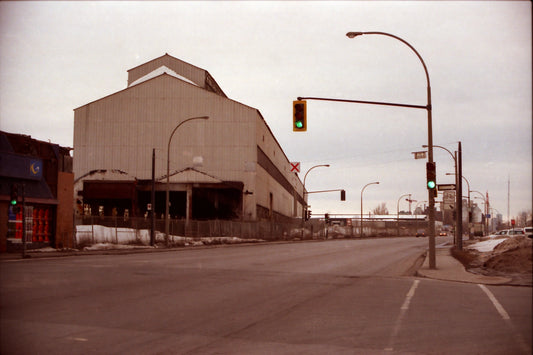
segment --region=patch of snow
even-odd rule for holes
[[[107,227],[99,225],[78,225],[76,228],[76,234],[75,239],[77,245],[90,245],[83,250],[131,249],[138,248],[146,248],[150,243],[150,230],[144,229],[140,230],[128,228],[123,228]],[[169,235],[169,242],[171,245],[192,246],[223,244],[228,244],[249,243],[262,242],[265,240],[257,239],[245,239],[234,237],[207,237],[197,238]],[[156,232],[155,239],[156,243],[165,243],[165,234],[160,232]]]
[[[27,251],[29,252],[53,252],[57,251],[57,249],[50,247],[43,247],[45,248],[33,249]]]
[[[179,74],[165,66],[161,66],[153,71],[138,79],[133,82],[128,86],[131,87],[138,84],[161,75],[165,73],[188,83],[198,86],[198,85],[189,79]]]
[[[120,249],[127,249],[125,250],[134,249],[141,249],[154,248],[150,246],[147,246],[124,245],[108,243],[98,243],[84,248],[83,250],[88,251],[108,250],[113,249],[113,250]]]
[[[501,238],[503,239],[494,239],[478,242],[469,246],[468,249],[474,249],[481,252],[489,252],[493,251],[496,246],[501,243],[508,239],[504,238]]]

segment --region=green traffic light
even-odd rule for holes
[[[11,205],[13,205],[13,206],[17,204],[17,201],[15,200],[11,200]]]
[[[436,185],[435,181],[428,181],[427,186],[429,187],[427,188],[433,189],[437,186]]]
[[[302,128],[303,126],[303,122],[301,121],[297,121],[296,120],[295,125],[297,128]]]

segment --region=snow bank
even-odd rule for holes
[[[136,247],[142,248],[150,244],[150,231],[146,229],[141,230],[128,228],[120,228],[108,227],[97,225],[78,225],[76,228],[76,245],[87,245],[83,250],[93,250],[122,249]],[[262,242],[265,240],[259,239],[243,239],[235,237],[211,237],[195,238],[170,235],[168,244],[176,246],[194,246],[205,245],[228,244]],[[155,243],[165,243],[165,233],[156,232],[155,239]]]
[[[76,228],[76,245],[83,244],[110,243],[117,244],[131,244],[136,243],[145,244],[149,244],[150,240],[150,234],[149,230],[141,230],[126,228],[122,228],[106,227],[98,225],[78,225]]]
[[[468,249],[474,249],[481,252],[489,252],[493,251],[496,246],[503,242],[507,240],[507,238],[504,238],[500,239],[494,239],[478,242],[469,246],[468,245]]]

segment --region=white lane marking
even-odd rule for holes
[[[515,340],[525,354],[531,354],[531,348],[522,336],[516,329],[509,315],[490,290],[484,285],[478,284],[479,287],[484,291],[495,307],[503,320],[505,320],[512,333]]]
[[[87,342],[88,340],[87,338],[77,337],[69,337],[66,339],[77,341],[83,342]]]
[[[496,309],[504,320],[509,320],[510,318],[509,314],[505,311],[504,307],[503,307],[492,293],[485,285],[479,284],[478,285],[487,295],[495,307]]]
[[[411,288],[408,293],[407,292],[406,298],[401,308],[401,310],[408,310],[410,302],[420,281],[419,280],[415,280]]]
[[[410,302],[414,295],[420,281],[415,279],[410,289],[406,295],[405,299],[400,309],[400,312],[394,326],[394,328],[389,340],[388,345],[383,351],[394,351],[393,345],[396,338],[398,334],[404,317],[409,308]]]

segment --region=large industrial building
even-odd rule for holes
[[[75,197],[79,213],[108,216],[145,216],[153,207],[157,216],[164,216],[167,181],[167,152],[169,164],[170,216],[174,219],[227,219],[249,221],[269,220],[284,221],[302,216],[304,201],[304,187],[298,176],[290,170],[289,160],[258,110],[228,98],[211,75],[206,71],[167,54],[128,70],[128,84],[125,89],[74,109],[74,153]],[[151,207],[152,157],[155,149],[155,177],[156,203]],[[209,119],[197,119],[186,122],[177,129],[170,140],[172,131],[185,120],[208,115]]]

